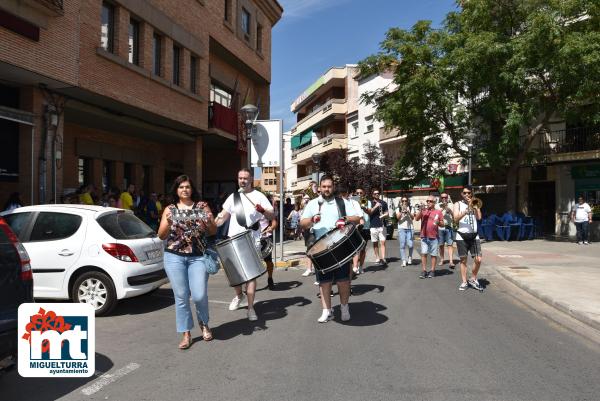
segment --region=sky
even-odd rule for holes
[[[455,0],[278,0],[284,9],[283,17],[272,30],[272,50],[271,119],[283,119],[285,132],[294,125],[295,117],[290,110],[290,105],[298,96],[331,67],[355,64],[362,59],[379,51],[379,43],[384,39],[386,31],[393,26],[409,30],[418,20],[431,20],[435,26],[439,26],[448,12],[456,9]]]

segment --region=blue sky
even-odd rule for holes
[[[294,114],[290,112],[290,103],[331,67],[356,63],[367,56],[378,52],[380,43],[384,38],[385,32],[392,27],[408,29],[418,20],[424,19],[433,21],[433,25],[439,25],[449,11],[457,9],[453,0],[278,0],[284,9],[283,17],[272,30],[271,119],[284,119],[284,130],[289,130],[295,122]]]

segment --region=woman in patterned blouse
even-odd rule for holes
[[[215,234],[217,229],[211,210],[207,203],[199,200],[199,195],[191,179],[186,174],[177,177],[171,189],[171,194],[175,202],[164,209],[157,236],[166,241],[164,260],[164,267],[171,284],[175,299],[177,332],[183,333],[183,337],[179,345],[179,349],[188,349],[192,343],[192,339],[190,331],[194,325],[189,301],[190,295],[195,305],[198,322],[202,331],[202,336],[205,341],[210,341],[213,337],[208,325],[209,317],[207,288],[208,276],[205,265],[209,256],[205,254],[207,243],[207,237]]]

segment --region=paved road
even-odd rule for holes
[[[418,280],[419,265],[401,268],[393,261],[386,269],[372,266],[352,284],[355,294],[351,299],[352,321],[340,323],[338,301],[334,301],[336,320],[325,324],[316,323],[321,309],[312,277],[302,279],[300,270],[276,271],[277,291],[260,290],[256,307],[260,321],[252,323],[245,320],[245,310],[230,312],[226,308],[233,294],[221,275],[210,280],[211,318],[215,340],[209,344],[198,340],[189,351],[177,351],[178,336],[174,331],[174,310],[170,289],[163,288],[153,294],[123,302],[112,317],[97,319],[97,369],[107,375],[83,380],[65,379],[21,379],[14,370],[0,378],[0,400],[7,400],[248,400],[599,400],[600,347],[543,318],[524,307],[508,293],[511,285],[483,269],[481,275],[488,284],[485,293],[457,291],[458,273],[443,269],[444,275],[424,280]],[[398,255],[394,240],[389,248]]]

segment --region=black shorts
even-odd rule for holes
[[[479,239],[467,240],[460,239],[462,240],[457,239],[455,242],[457,247],[458,254],[460,258],[466,258],[470,252],[472,257],[478,256],[482,256],[481,243]]]
[[[263,259],[264,261],[268,263],[271,262],[271,264],[273,260],[272,259],[272,255],[270,254],[264,258]]]
[[[361,235],[365,241],[370,241],[371,239],[370,229],[368,227],[367,229],[363,228],[362,227],[361,232],[360,230]]]
[[[316,270],[316,278],[319,283],[326,283],[335,281],[337,282],[341,282],[350,280],[350,261],[339,268],[332,271],[326,273],[322,273],[318,270]]]

